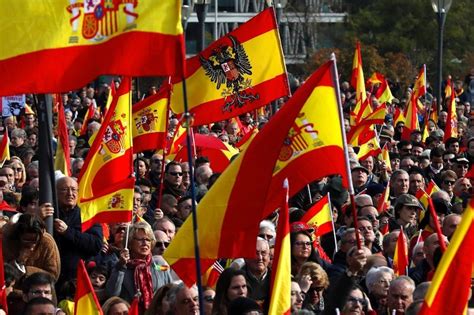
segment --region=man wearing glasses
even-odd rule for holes
[[[83,233],[81,230],[81,220],[80,209],[77,205],[78,191],[78,183],[72,177],[64,177],[56,180],[56,188],[58,200],[58,217],[54,221],[54,234],[57,245],[61,255],[61,273],[58,282],[58,288],[65,281],[76,277],[79,259],[87,260],[99,254],[103,244],[103,237],[102,228],[98,225],[94,225],[89,229]]]

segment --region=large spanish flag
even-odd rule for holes
[[[413,93],[416,99],[425,95],[426,93],[426,81],[427,83],[426,76],[426,66],[424,63],[422,67],[421,67],[413,88]]]
[[[122,0],[118,1],[102,0],[70,0],[66,1],[50,0],[33,1],[29,0],[0,1],[0,72],[4,74],[0,78],[0,95],[9,95],[27,93],[46,93],[67,91],[79,88],[102,74],[134,76],[181,75],[183,71],[184,49],[183,32],[181,24],[181,0],[154,1]]]
[[[474,199],[471,199],[468,206],[463,215],[461,221],[456,230],[446,251],[443,255],[426,294],[424,303],[419,313],[421,315],[427,315],[444,314],[457,315],[465,314],[465,310],[467,306],[468,298],[470,292],[474,258],[473,250],[474,246],[474,226],[473,222],[474,216]]]
[[[322,199],[315,203],[305,214],[300,220],[315,228],[315,235],[320,236],[326,234],[333,231],[332,214],[331,205],[329,201],[329,196],[325,195]]]
[[[56,152],[55,156],[54,165],[55,170],[60,170],[63,174],[67,176],[71,176],[71,172],[70,153],[68,132],[66,122],[63,102],[62,101],[62,97],[58,97],[59,102],[58,107],[58,126],[57,130],[58,134],[58,140]]]
[[[278,98],[289,95],[289,88],[281,45],[276,21],[273,8],[268,8],[238,28],[213,43],[202,52],[186,61],[186,75],[187,97],[190,111],[194,116],[194,125],[200,125],[227,119],[250,111],[265,105]],[[171,107],[174,113],[180,114],[184,112],[184,102],[182,90],[182,77],[174,79],[174,92],[171,97]]]
[[[271,278],[271,296],[269,310],[268,314],[271,315],[291,314],[291,251],[290,234],[289,219],[288,196],[288,181],[285,180],[284,198],[281,197],[282,201],[279,213],[279,219],[276,239]]]
[[[122,82],[116,94],[92,145],[79,177],[79,193],[78,198],[81,209],[82,229],[86,230],[96,223],[130,222],[132,217],[134,180],[133,175],[133,160],[131,116],[131,95],[130,91],[131,81],[129,77],[125,77]]]
[[[79,314],[102,315],[103,313],[99,303],[93,287],[89,278],[86,268],[82,259],[80,259],[77,271],[77,285],[75,297],[74,314]]]
[[[457,127],[458,121],[456,110],[456,103],[455,101],[456,97],[456,93],[454,87],[455,86],[451,86],[451,94],[446,96],[448,99],[447,105],[447,109],[448,115],[444,132],[444,141],[452,137],[458,137]]]
[[[167,131],[168,111],[170,90],[168,85],[167,85],[157,93],[148,97],[142,101],[136,104],[132,108],[133,117],[132,131],[134,152],[138,153],[147,150],[155,150],[165,148],[166,144]]]
[[[335,103],[335,94],[333,80],[330,69],[334,64],[331,60],[316,71],[255,137],[246,150],[242,151],[223,173],[198,205],[197,213],[198,239],[200,247],[202,270],[206,270],[218,258],[255,257],[255,238],[258,233],[259,222],[271,213],[264,211],[272,182],[276,162],[280,155],[282,146],[303,107],[307,104],[308,99],[315,100],[328,98]],[[165,259],[169,262],[171,267],[187,285],[193,284],[196,278],[194,249],[193,234],[192,218],[188,218],[179,231],[164,254]],[[281,192],[282,179],[276,187]]]
[[[308,184],[323,177],[333,175],[341,175],[343,186],[348,187],[348,175],[346,169],[343,139],[338,103],[336,99],[336,93],[334,84],[330,83],[310,89],[305,89],[297,100],[303,103],[303,106],[289,131],[281,149],[274,169],[270,192],[266,205],[266,210],[268,214],[275,210],[279,205],[278,193],[280,184],[286,177],[289,181],[290,197],[295,195]],[[327,74],[329,80],[330,74]]]

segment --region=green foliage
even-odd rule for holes
[[[430,0],[345,0],[345,6],[348,11],[349,15],[344,36],[337,40],[338,51],[341,56],[342,60],[338,60],[341,76],[345,79],[349,79],[355,43],[359,39],[361,43],[364,72],[366,79],[375,71],[381,72],[391,79],[400,81],[404,87],[411,84],[421,64],[427,64],[428,78],[431,82],[435,81],[437,70],[437,57],[438,25],[436,16],[432,9]],[[444,37],[444,47],[443,70],[444,76],[451,73],[454,78],[462,78],[474,65],[474,24],[471,19],[474,11],[474,0],[453,0],[452,6],[447,15]],[[309,66],[314,66],[319,63],[322,54],[318,52],[309,61]]]

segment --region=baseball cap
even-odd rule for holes
[[[356,164],[353,168],[352,166],[351,172],[355,170],[361,170],[368,174],[369,174],[369,173],[368,169],[363,166],[360,164]]]
[[[417,207],[421,209],[423,209],[422,205],[420,203],[416,197],[410,194],[401,194],[396,200],[395,207],[398,208],[402,207],[403,206],[410,206]]]

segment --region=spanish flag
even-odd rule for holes
[[[85,85],[100,75],[150,76],[179,75],[183,74],[184,47],[183,32],[181,22],[181,0],[153,1],[124,0],[120,1],[101,1],[71,0],[67,1],[47,0],[36,1],[26,0],[0,1],[0,40],[4,49],[0,49],[0,72],[7,74],[0,77],[0,95],[13,95],[27,93],[49,93],[73,90]]]
[[[402,135],[402,139],[409,140],[411,132],[415,130],[420,130],[420,128],[418,119],[418,115],[417,104],[418,100],[417,97],[416,99],[414,94],[412,94],[404,115],[405,117],[405,125],[403,129]]]
[[[379,199],[378,201],[377,208],[379,214],[384,212],[388,210],[390,205],[389,196],[390,198],[390,185],[387,185],[382,195]]]
[[[424,301],[423,305],[419,313],[421,315],[428,315],[443,314],[458,315],[465,314],[470,291],[473,266],[474,230],[473,217],[474,219],[474,199],[471,199],[462,217],[461,222],[454,233],[450,243],[439,264],[437,267]]]
[[[132,127],[134,153],[136,153],[148,150],[154,150],[164,148],[166,144],[169,98],[170,90],[169,85],[167,85],[157,93],[146,98],[132,107],[132,118],[133,122]]]
[[[375,72],[372,76],[368,81],[371,85],[380,84],[375,92],[375,96],[379,103],[387,103],[385,102],[391,103],[394,97],[393,96],[391,92],[390,88],[386,79],[382,74]]]
[[[60,170],[63,174],[67,176],[71,176],[71,172],[70,153],[68,132],[66,122],[63,102],[61,97],[59,97],[58,112],[58,126],[57,130],[58,134],[58,140],[55,158],[55,162],[54,166],[55,170]]]
[[[125,77],[122,82],[92,145],[79,177],[79,191],[78,198],[81,209],[82,231],[86,230],[96,223],[130,222],[132,218],[134,181],[133,175],[131,109],[131,95],[130,91],[131,81],[129,77]]]
[[[277,25],[273,8],[268,8],[230,33],[211,44],[207,49],[186,61],[186,75],[187,97],[190,111],[194,116],[194,125],[200,125],[231,118],[263,106],[274,100],[289,95],[289,88],[284,60]],[[171,95],[171,108],[174,113],[181,115],[184,111],[184,100],[182,90],[182,77],[176,77],[173,81],[175,93]]]
[[[328,195],[325,195],[322,199],[317,202],[310,208],[300,220],[301,221],[306,223],[310,226],[314,227],[316,236],[321,236],[330,232],[333,231],[332,216],[331,204],[330,204]]]
[[[421,189],[416,192],[416,197],[424,207],[424,209],[428,209],[429,203],[428,198],[435,192],[440,191],[440,189],[435,183],[432,178],[427,186],[425,190]],[[423,219],[422,218],[421,216],[419,220]]]
[[[379,124],[383,124],[387,110],[385,105],[383,105],[378,107],[375,111],[359,122],[356,126],[352,126],[350,130],[347,135],[347,141],[354,146],[359,146],[366,142],[375,136],[374,127],[373,125]],[[368,133],[370,129],[370,137]]]
[[[424,63],[420,70],[414,85],[413,92],[415,99],[417,99],[420,97],[424,96],[426,93],[426,66]]]
[[[3,164],[6,162],[4,161],[10,160],[10,149],[9,151],[10,142],[8,134],[8,129],[6,128],[5,127],[1,142],[0,143],[0,165],[3,166]]]
[[[289,181],[290,197],[296,194],[308,184],[325,176],[336,175],[342,176],[342,183],[344,187],[348,187],[348,175],[346,171],[345,161],[343,133],[341,129],[341,120],[339,114],[339,106],[336,99],[335,87],[331,80],[331,75],[327,69],[327,84],[315,86],[312,90],[306,88],[297,101],[304,104],[287,135],[279,154],[274,170],[269,199],[266,204],[266,212],[270,215],[279,205],[278,191],[280,183],[287,177]]]
[[[116,91],[115,80],[112,80],[110,86],[106,103],[104,109],[103,107],[103,111],[102,115],[104,118],[112,102],[114,95],[115,97]]]
[[[376,137],[374,136],[367,142],[363,144],[359,147],[359,151],[357,155],[357,156],[359,160],[364,160],[371,156],[377,157],[382,151],[380,147],[379,143]]]
[[[259,222],[271,213],[265,210],[269,193],[275,179],[273,175],[277,161],[282,153],[282,146],[300,114],[303,107],[309,103],[315,115],[321,115],[317,108],[322,107],[326,114],[330,103],[336,105],[336,99],[333,80],[330,69],[335,66],[333,61],[329,61],[313,74],[286,104],[276,113],[265,127],[255,137],[249,145],[228,167],[200,202],[197,211],[198,241],[200,245],[201,264],[204,271],[218,258],[255,257],[255,237],[258,233]],[[188,218],[184,223],[163,255],[166,260],[184,282],[189,285],[195,282],[195,269],[194,242],[189,241],[193,236],[193,229],[192,218]],[[341,147],[334,145],[327,148],[324,154],[334,153],[334,160],[336,155],[343,156]],[[330,135],[339,132],[332,130],[328,130],[322,139],[332,139]],[[325,113],[325,123],[334,125],[333,118],[329,119]],[[274,186],[280,191],[282,180]],[[332,165],[325,165],[328,169]]]
[[[271,278],[271,295],[268,315],[291,314],[291,251],[290,234],[289,219],[288,196],[288,181],[285,179],[284,186],[284,197],[282,201],[279,213],[279,218],[273,263]]]
[[[371,106],[368,103],[363,70],[362,64],[362,60],[359,40],[356,44],[356,47],[354,55],[352,70],[351,83],[352,87],[356,89],[356,105],[354,109],[354,115],[355,116],[351,115],[351,126],[357,125],[361,120],[371,114],[372,112]]]
[[[443,140],[445,141],[451,137],[455,137],[455,139],[458,135],[457,128],[458,120],[456,110],[456,103],[455,101],[456,97],[455,90],[453,86],[451,86],[451,90],[450,88],[451,93],[450,95],[446,95],[446,98],[448,98],[447,105],[447,110],[448,114],[445,128],[444,133],[444,138]]]
[[[384,162],[388,172],[391,173],[392,171],[391,162],[389,154],[389,150],[387,146],[387,144],[385,144],[381,150],[381,154],[379,156],[379,161]]]
[[[395,275],[398,276],[407,275],[408,261],[408,255],[407,240],[403,231],[403,228],[401,228],[397,241],[395,248],[393,260],[393,267]]]
[[[80,258],[77,271],[77,284],[75,298],[74,314],[102,315],[103,313],[93,288],[87,272],[86,268],[82,259]]]

